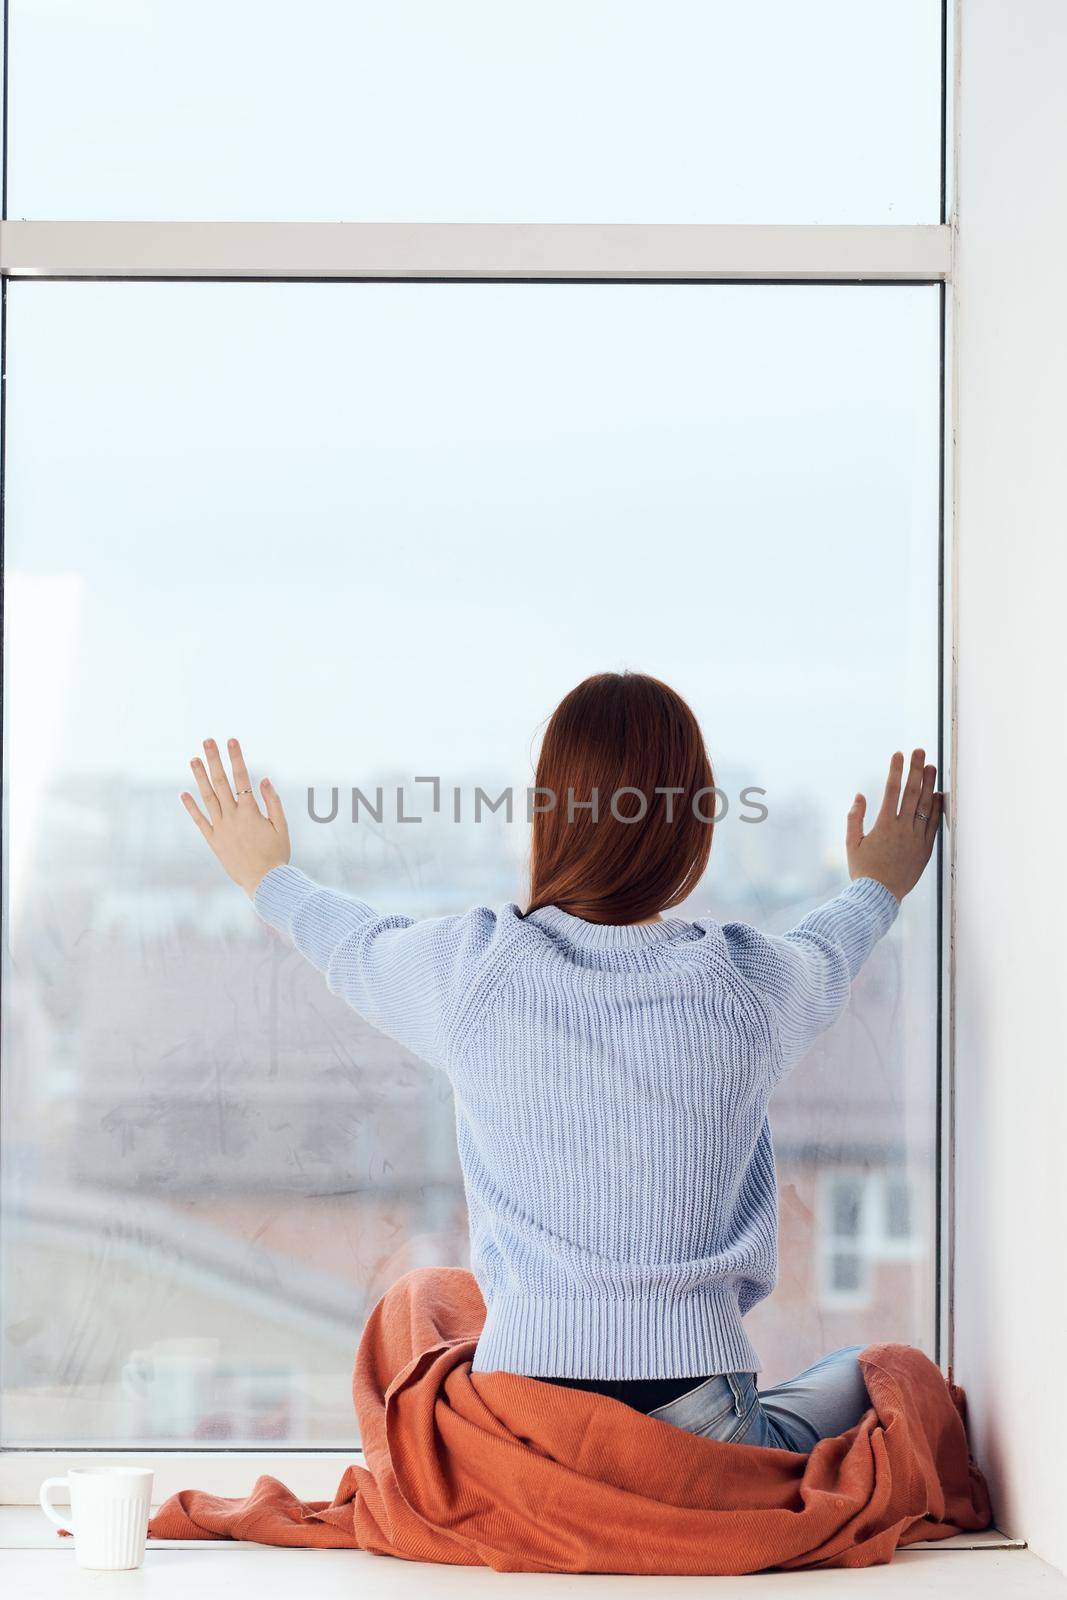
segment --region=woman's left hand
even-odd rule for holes
[[[239,742],[235,739],[228,740],[228,751],[233,773],[232,788],[215,741],[204,740],[206,764],[198,757],[192,759],[191,766],[207,816],[189,792],[182,792],[180,799],[229,877],[251,896],[270,869],[290,862],[290,842],[282,804],[269,779],[263,778],[260,788],[267,815],[263,814],[256,800]]]

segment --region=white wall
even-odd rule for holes
[[[1067,1567],[1067,1091],[1067,871],[1062,819],[1067,786],[1065,678],[1067,623],[1067,210],[1064,197],[1067,168],[1067,7],[1062,0],[962,0],[959,22],[957,331],[958,335],[958,731],[956,777],[956,1091],[957,1095],[955,1377],[967,1389],[975,1451],[989,1475],[999,1524],[1059,1567]]]

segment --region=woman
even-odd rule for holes
[[[758,1392],[759,1360],[744,1331],[743,1316],[774,1288],[777,1265],[777,1195],[767,1105],[774,1088],[847,1003],[851,982],[930,858],[942,811],[933,768],[916,749],[903,787],[903,755],[894,754],[880,815],[864,835],[865,800],[857,794],[846,823],[849,887],[781,938],[739,924],[663,916],[699,883],[710,852],[713,776],[698,725],[686,702],[656,679],[628,673],[592,676],[563,699],[547,726],[537,770],[529,903],[413,922],[318,885],[293,866],[282,802],[267,778],[258,807],[239,743],[229,740],[233,786],[212,740],[192,765],[205,811],[186,792],[181,800],[228,873],[361,1016],[451,1076],[470,1223],[472,1266],[488,1309],[472,1370],[500,1370],[595,1389],[679,1427],[711,1437],[803,1451],[855,1424],[869,1404],[854,1346],[835,1352],[788,1384]]]

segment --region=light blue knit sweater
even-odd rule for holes
[[[470,1218],[471,1264],[488,1308],[473,1367],[552,1377],[665,1378],[760,1370],[741,1319],[775,1287],[777,1264],[777,1193],[767,1106],[775,1085],[847,1004],[851,981],[899,909],[894,895],[872,879],[859,879],[783,937],[768,937],[743,924],[673,918],[645,926],[595,926],[552,907],[524,917],[514,904],[415,922],[322,887],[291,866],[269,872],[255,892],[256,909],[326,976],[327,983],[369,1022],[448,1074],[454,1090],[459,1148]]]

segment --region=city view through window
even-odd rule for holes
[[[893,749],[936,745],[938,616],[938,290],[934,287],[647,285],[15,283],[9,288],[6,603],[0,1428],[4,1444],[352,1445],[351,1368],[361,1327],[376,1298],[409,1267],[467,1263],[466,1221],[448,1080],[360,1021],[253,911],[205,850],[177,799],[203,737],[240,736],[256,780],[269,773],[287,805],[297,866],[388,911],[427,915],[523,899],[524,803],[541,726],[560,696],[588,672],[629,666],[665,678],[694,705],[727,803],[704,882],[680,914],[738,918],[781,932],[844,885],[843,817],[857,788],[876,804]],[[848,1010],[772,1100],[780,1201],[780,1286],[745,1322],[771,1384],[840,1344],[892,1338],[935,1349],[936,882],[928,874],[859,978]],[[515,814],[473,813],[473,792],[515,789]],[[383,788],[381,822],[349,802]],[[760,822],[739,803],[748,787],[764,790]]]

